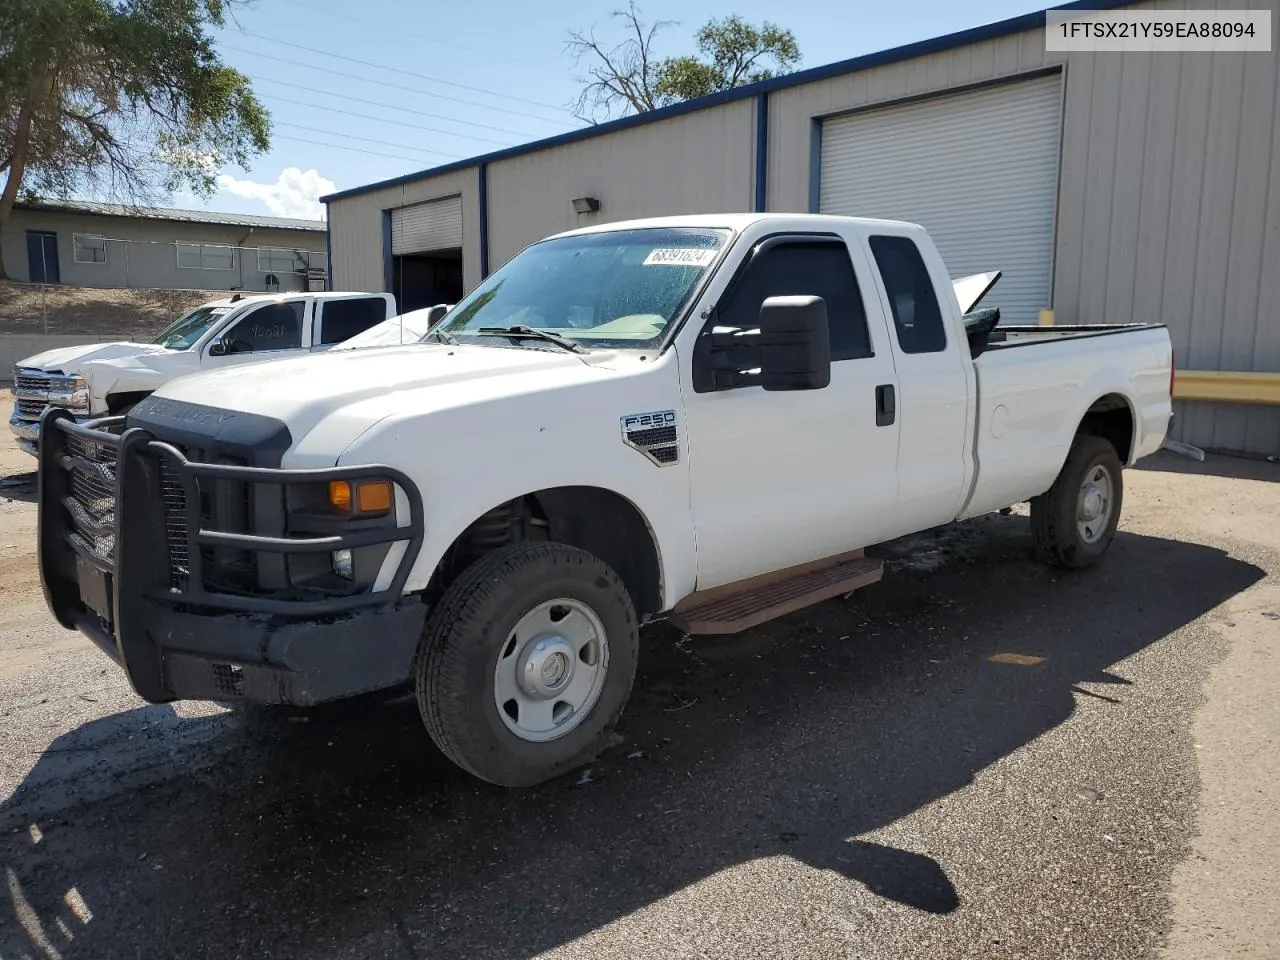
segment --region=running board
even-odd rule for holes
[[[841,555],[693,593],[677,604],[668,616],[669,621],[689,635],[733,634],[837,596],[846,594],[879,581],[883,573],[883,561],[865,558],[862,549]]]

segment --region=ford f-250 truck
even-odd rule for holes
[[[238,294],[205,303],[174,321],[150,343],[111,342],[53,349],[23,360],[14,368],[14,406],[9,426],[22,448],[35,455],[40,416],[47,405],[67,408],[81,421],[100,415],[123,413],[166,381],[197,370],[261,361],[330,348],[394,315],[396,302],[390,294],[328,292],[287,294]]]
[[[863,547],[1030,499],[1033,537],[1045,559],[1070,568],[1094,563],[1109,547],[1122,506],[1123,468],[1160,448],[1171,416],[1172,344],[1164,326],[997,327],[993,313],[969,310],[996,273],[953,283],[924,229],[907,223],[822,216],[759,214],[668,218],[607,225],[563,234],[529,246],[456,305],[418,344],[342,352],[194,375],[167,384],[124,417],[77,425],[65,410],[46,412],[40,450],[39,558],[47,602],[61,624],[84,632],[121,665],[141,697],[304,705],[412,683],[429,734],[453,761],[485,780],[511,786],[535,784],[591,759],[622,712],[636,671],[640,623],[664,615],[689,633],[729,633],[878,580],[882,569]]]

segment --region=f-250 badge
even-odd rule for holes
[[[677,416],[674,410],[627,415],[620,418],[623,442],[641,452],[659,466],[665,466],[677,463],[679,459]]]

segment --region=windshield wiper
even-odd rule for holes
[[[480,327],[476,332],[483,335],[492,336],[504,336],[517,339],[537,339],[549,342],[575,353],[587,353],[586,349],[579,344],[557,334],[525,325],[515,325],[508,327]]]
[[[441,329],[437,329],[428,333],[426,337],[433,337],[439,342],[443,344],[456,346],[460,343],[454,336]]]

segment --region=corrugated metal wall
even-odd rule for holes
[[[329,204],[330,237],[335,289],[383,291],[385,286],[385,265],[383,229],[384,211],[410,204],[455,195],[462,195],[462,236],[464,285],[468,291],[480,281],[480,251],[478,173],[477,168],[468,168],[443,175],[351,197]]]
[[[1169,325],[1183,369],[1280,371],[1280,57],[1275,53],[1176,53],[1109,55],[1046,53],[1039,29],[770,93],[767,209],[809,211],[815,168],[813,131],[815,118],[1060,66],[1064,72],[1063,142],[1055,236],[1053,303],[1059,322],[1161,321]],[[754,101],[744,100],[492,163],[489,168],[490,269],[495,269],[530,241],[570,227],[639,216],[752,209],[754,189]],[[464,205],[464,264],[467,289],[478,283],[477,172],[474,168],[335,202],[330,209],[337,282],[351,288],[382,289],[382,209],[460,191]],[[1280,409],[1221,404],[1180,404],[1175,435],[1200,446],[1271,453],[1280,450]],[[1270,9],[1280,23],[1280,0],[1233,0],[1218,7]],[[595,195],[603,204],[599,214],[576,216],[570,200]],[[1212,2],[1139,3],[1135,9],[1205,9]]]
[[[770,97],[769,210],[809,210],[813,118],[1061,65],[1065,73],[1063,136],[1052,299],[1059,323],[1163,322],[1169,324],[1179,366],[1185,369],[1280,371],[1280,57],[1275,53],[1046,54],[1042,31],[1033,31],[776,92]],[[1179,403],[1175,436],[1211,448],[1272,453],[1280,450],[1280,407]],[[1273,24],[1280,19],[1278,0],[1219,3],[1218,8],[1271,9]],[[1135,9],[1207,9],[1212,3],[1153,2],[1135,5]]]
[[[489,164],[489,210],[490,266],[495,270],[526,245],[553,233],[591,224],[658,215],[751,210],[752,200],[754,121],[753,103],[748,99],[674,118],[655,126],[641,126]],[[579,215],[571,208],[574,197],[594,196],[602,202],[599,213]]]

